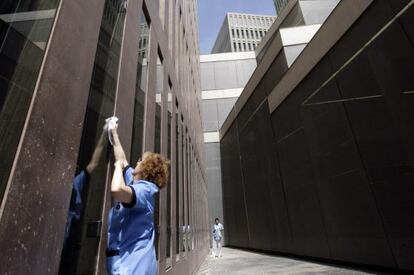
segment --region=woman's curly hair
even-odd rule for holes
[[[155,183],[159,188],[163,188],[168,183],[169,177],[169,171],[170,161],[159,154],[151,152],[145,152],[142,157],[140,164],[140,168],[138,172],[136,167],[133,175],[137,178]]]

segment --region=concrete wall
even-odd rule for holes
[[[219,218],[225,227],[226,222],[223,215],[223,208],[221,176],[220,146],[218,131],[233,107],[244,86],[250,77],[256,66],[256,64],[254,52],[243,52],[241,53],[234,53],[203,55],[200,58],[200,67],[202,94],[202,101],[201,101],[203,121],[206,174],[206,178],[208,194],[209,223],[212,227],[215,218]],[[224,245],[226,242],[224,235]]]

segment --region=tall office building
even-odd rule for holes
[[[412,75],[414,68],[414,1],[374,0],[339,1],[329,16],[313,14],[314,18],[327,18],[321,26],[297,24],[294,28],[289,27],[301,17],[311,19],[311,15],[303,11],[301,16],[296,12],[312,2],[326,4],[331,1],[304,1],[292,0],[287,3],[258,50],[258,66],[220,130],[220,146],[226,240],[230,246],[294,255],[344,263],[394,269],[390,273],[409,273],[414,271],[414,221],[412,217],[414,210],[414,79]],[[300,51],[293,63],[289,62],[287,47],[294,47],[297,41],[304,38],[311,30],[313,38]],[[289,32],[297,31],[296,35],[285,36]]]
[[[147,24],[145,23],[141,23],[140,26],[140,32],[141,34],[139,44],[139,56],[142,56],[142,58],[146,58],[148,53],[149,34],[149,28]]]
[[[212,53],[239,52],[254,51],[276,18],[275,16],[258,15],[238,13],[227,13],[212,50]]]
[[[276,13],[279,15],[282,10],[285,6],[289,0],[273,0],[275,5]]]
[[[155,1],[140,0],[134,1],[114,0],[63,0],[25,1],[4,0],[0,5],[0,217],[0,274],[105,274],[108,211],[111,206],[110,185],[113,166],[111,152],[103,127],[105,118],[114,115],[119,117],[119,134],[129,162],[134,166],[143,151],[155,151],[171,159],[170,182],[156,197],[155,232],[157,257],[160,274],[193,274],[208,251],[209,235],[207,192],[205,181],[203,132],[199,102],[201,97],[199,67],[197,6],[195,0]],[[68,215],[74,179],[86,169],[89,173],[89,183],[81,190],[82,207],[76,209],[77,217],[69,220]],[[101,158],[89,165],[96,156]]]

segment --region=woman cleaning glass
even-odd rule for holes
[[[118,136],[116,122],[109,125],[109,128],[112,135],[112,139],[115,158],[115,169],[111,184],[111,193],[113,201],[113,206],[110,211],[108,223],[107,268],[109,274],[130,274],[155,275],[157,272],[157,265],[154,244],[155,235],[154,222],[154,195],[167,184],[169,165],[169,161],[157,153],[145,152],[142,157],[137,163],[135,169],[129,166]]]

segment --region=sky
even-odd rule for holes
[[[200,31],[199,29],[200,50],[201,54],[206,54],[210,53],[227,12],[234,12],[269,15],[275,15],[275,8],[273,0],[198,0],[199,25]]]

